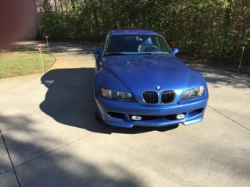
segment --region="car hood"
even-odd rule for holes
[[[154,86],[159,85],[163,88],[160,90],[176,90],[185,88],[188,80],[189,75],[192,70],[185,65],[182,61],[175,57],[170,55],[130,55],[126,56],[113,56],[105,57],[103,60],[106,69],[114,75],[133,92],[143,93],[143,91],[156,90]]]

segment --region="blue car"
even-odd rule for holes
[[[93,49],[96,59],[96,72],[94,80],[94,94],[96,105],[95,117],[99,120],[102,120],[109,125],[128,128],[135,126],[146,126],[155,127],[170,126],[178,124],[188,125],[202,121],[209,97],[207,85],[203,75],[187,66],[179,59],[174,55],[179,51],[177,48],[171,49],[163,36],[156,32],[147,30],[128,29],[126,30],[113,30],[108,33],[104,45],[99,49]]]

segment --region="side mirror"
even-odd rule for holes
[[[99,54],[99,50],[97,49],[92,49],[92,51],[95,55]]]
[[[177,48],[173,48],[172,51],[173,55],[177,54],[179,51],[179,49]]]
[[[99,49],[92,49],[92,51],[96,57],[97,59],[99,56]]]

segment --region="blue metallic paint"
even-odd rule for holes
[[[188,67],[180,60],[172,54],[158,55],[140,55],[104,56],[104,52],[99,52],[97,60],[97,69],[94,81],[95,97],[97,107],[97,111],[105,122],[110,125],[129,128],[136,126],[153,126],[155,127],[173,125],[177,123],[181,123],[185,125],[196,123],[202,120],[206,108],[208,97],[208,89],[204,77],[198,72]],[[156,91],[159,95],[164,91],[168,91],[171,90],[175,91],[176,96],[173,102],[166,104],[159,103],[154,105],[144,103],[142,99],[142,93],[145,91]],[[133,95],[137,102],[129,102],[110,100],[103,98],[101,92],[101,88],[126,91],[130,92]],[[202,84],[205,88],[205,95],[197,98],[183,101],[180,100],[184,90],[201,86]],[[116,30],[108,33],[106,41],[110,35],[119,34],[149,34],[160,35],[155,32],[143,30]],[[136,121],[131,120],[130,115],[145,116],[158,116],[159,118],[155,119]],[[169,119],[163,116],[174,116],[181,113],[185,113],[186,115],[184,119]],[[154,89],[157,84],[163,87],[159,90]],[[97,56],[97,51],[94,52]]]

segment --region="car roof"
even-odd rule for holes
[[[141,34],[156,35],[160,35],[160,34],[154,31],[141,29],[121,29],[117,30],[113,30],[109,31],[108,35],[110,36],[113,35],[118,35],[133,34]]]

